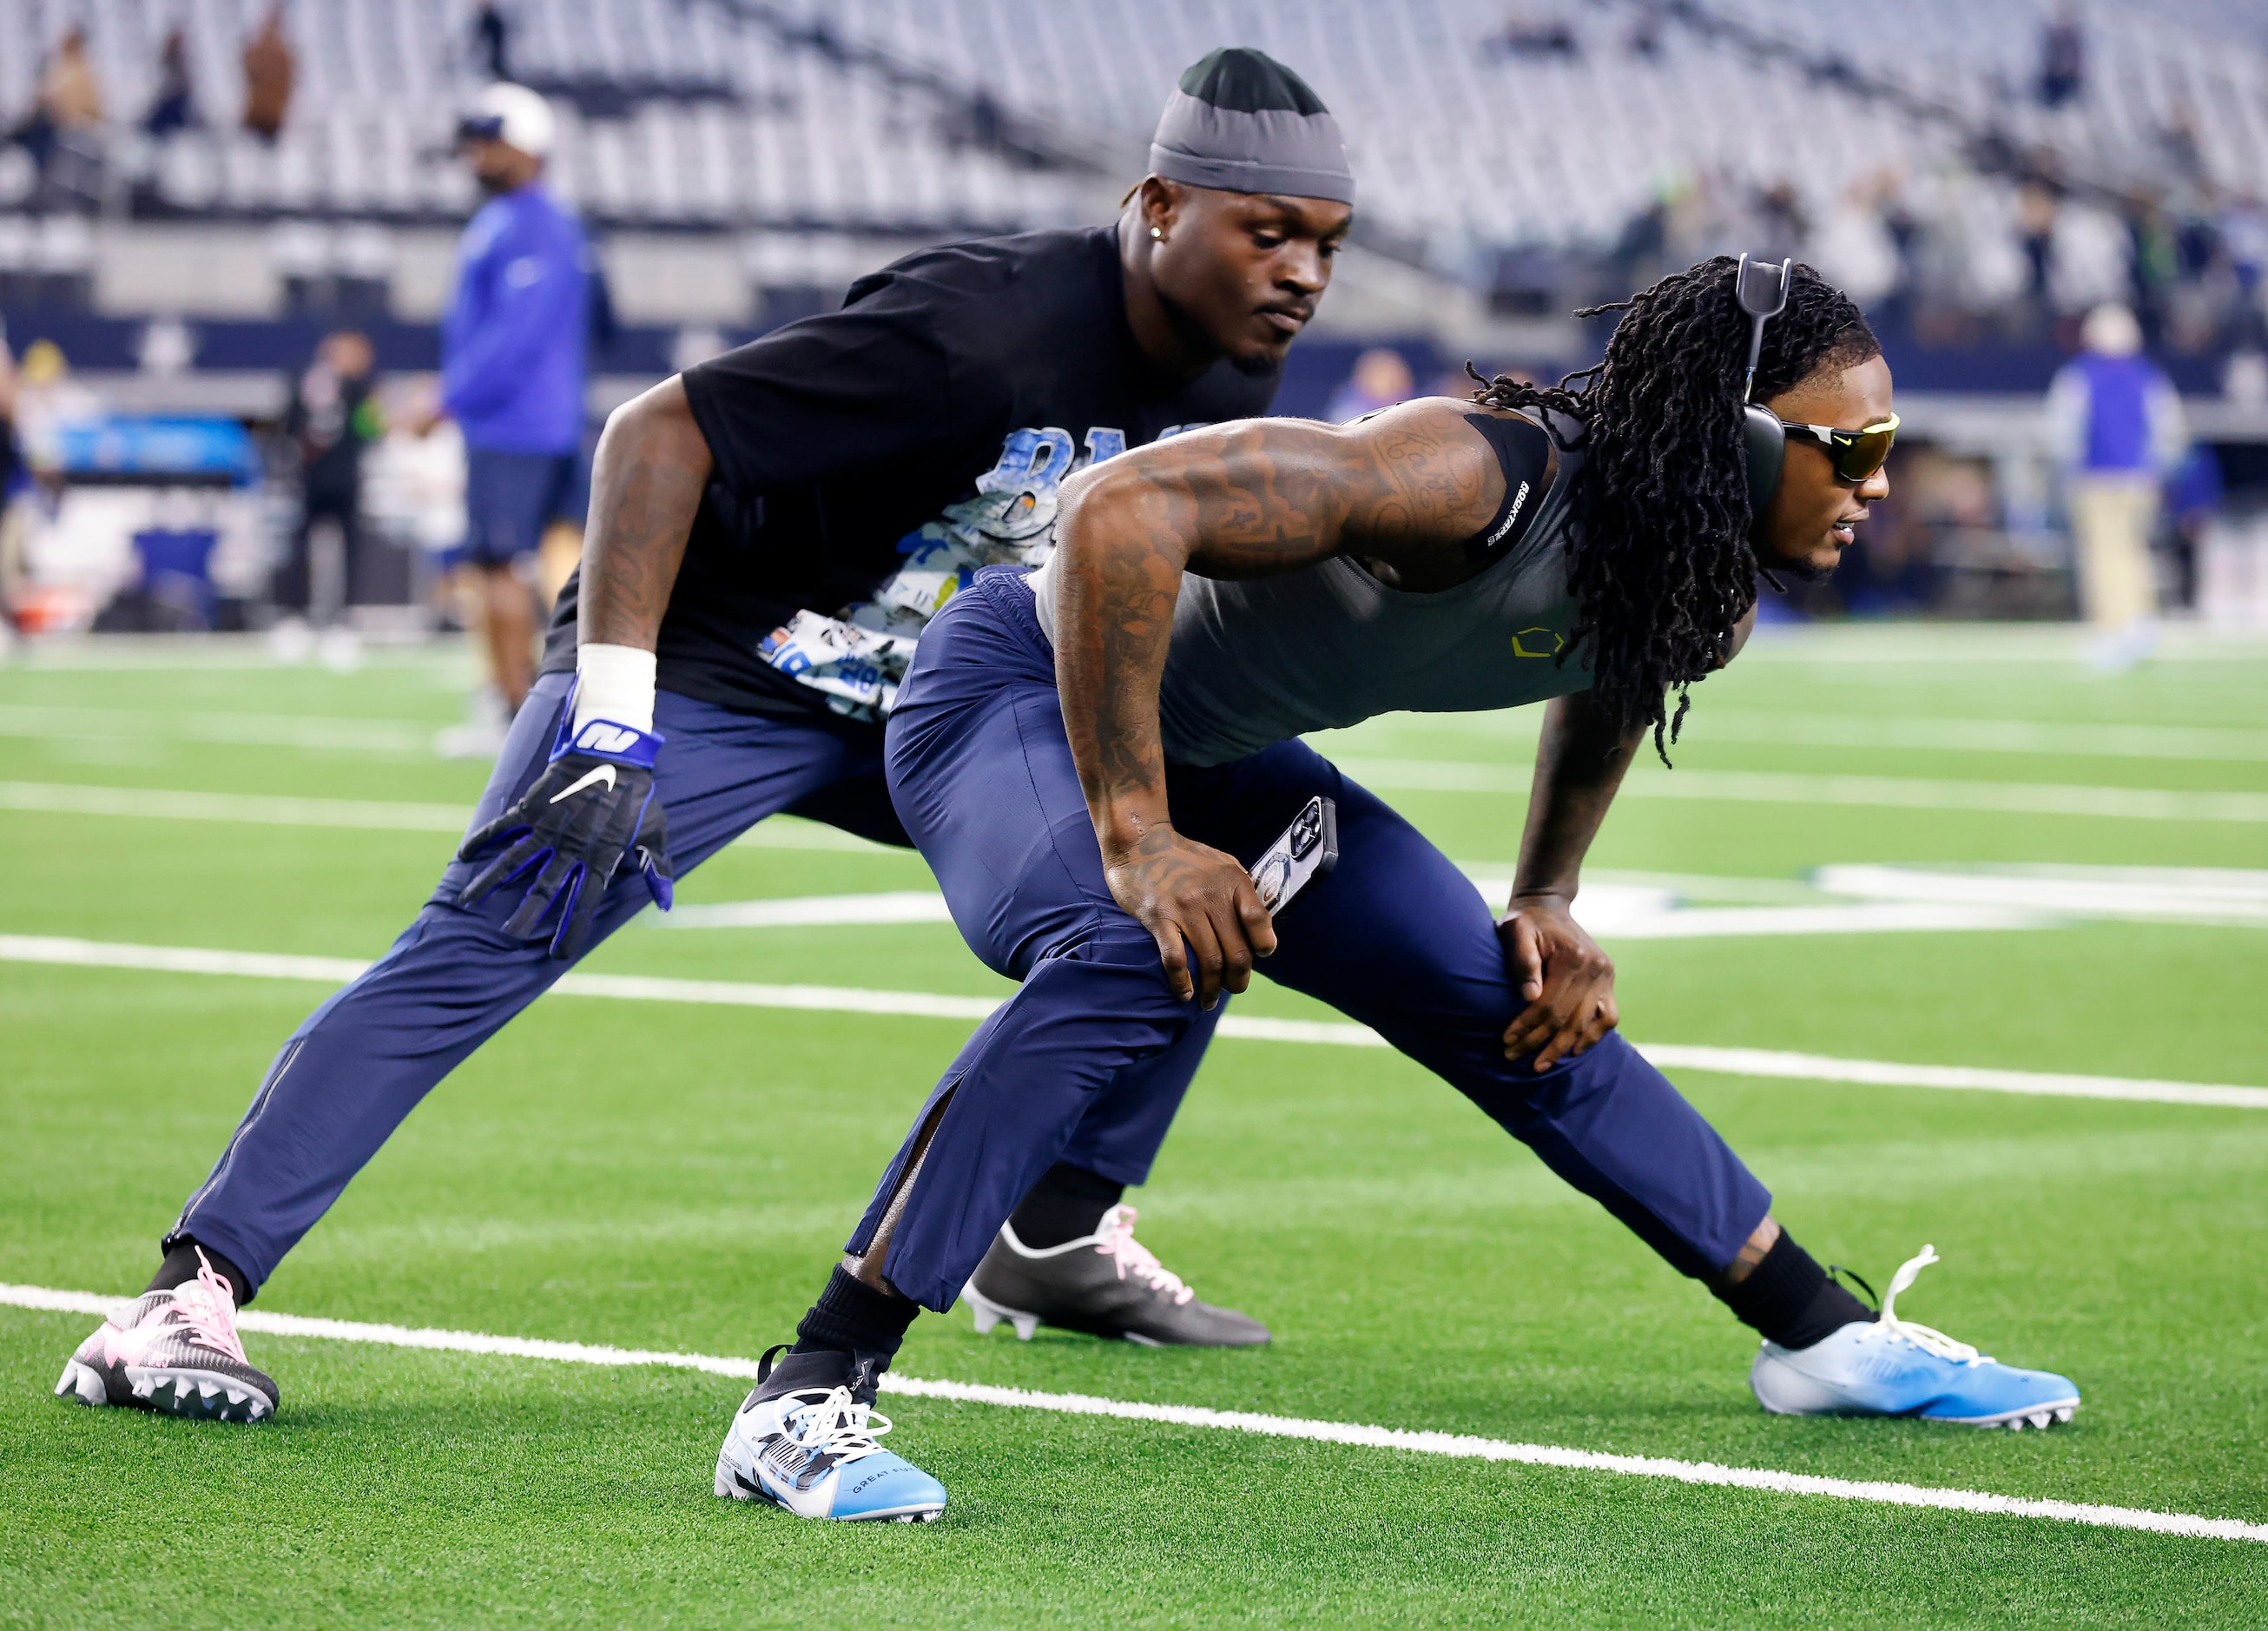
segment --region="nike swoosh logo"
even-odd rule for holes
[[[602,782],[608,790],[613,790],[616,781],[616,768],[611,764],[605,764],[593,769],[552,797],[549,803],[556,804],[587,786]]]

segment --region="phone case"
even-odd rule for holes
[[[1338,858],[1335,801],[1321,794],[1312,800],[1250,870],[1262,902],[1272,916],[1281,912],[1310,881],[1331,870]]]

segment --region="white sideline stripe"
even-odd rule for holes
[[[2016,783],[1691,769],[1639,771],[1624,783],[1620,797],[1910,808],[2198,822],[2268,823],[2268,794],[2246,792],[2194,792],[2086,785]],[[1372,787],[1439,792],[1525,795],[1532,776],[1529,769],[1474,761],[1352,756],[1336,761],[1344,771]]]
[[[1695,1044],[1639,1044],[1640,1051],[1658,1066],[1771,1078],[2268,1110],[2268,1087],[1850,1059],[1795,1052]],[[994,999],[836,986],[756,984],[577,972],[563,976],[553,989],[569,996],[981,1021],[999,1006]],[[300,980],[337,985],[360,974],[369,965],[351,959],[95,941],[70,938],[0,934],[0,962]],[[1382,1048],[1390,1045],[1370,1027],[1347,1022],[1289,1020],[1232,1015],[1223,1017],[1218,1034],[1235,1040]]]
[[[1416,1431],[1255,1413],[1150,1403],[886,1374],[880,1379],[881,1391],[913,1398],[1251,1433],[1260,1435],[1447,1457],[1671,1480],[1682,1483],[1833,1498],[1888,1505],[2048,1519],[2092,1526],[2196,1538],[2268,1543],[2268,1525],[2242,1520],[1874,1480],[1858,1480],[1665,1458],[1622,1455],[1433,1431]],[[509,1337],[244,1310],[236,1317],[240,1329],[261,1333],[600,1366],[670,1368],[753,1381],[759,1369],[756,1360]],[[0,1305],[107,1317],[129,1299],[0,1283]]]

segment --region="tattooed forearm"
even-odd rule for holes
[[[712,465],[709,448],[691,415],[681,381],[674,378],[620,409],[610,417],[594,457],[590,523],[584,550],[578,616],[578,642],[618,644],[652,650],[677,575],[689,531]]]
[[[1398,409],[1344,430],[1292,420],[1251,421],[1174,439],[1108,461],[1067,484],[1057,524],[1054,578],[1057,679],[1071,746],[1106,854],[1127,851],[1168,819],[1157,703],[1183,572],[1230,579],[1296,572],[1344,551],[1378,559],[1372,570],[1424,587],[1444,572],[1469,573],[1461,546],[1485,524],[1502,497],[1503,475],[1462,405],[1439,400]]]

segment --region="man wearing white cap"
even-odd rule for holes
[[[555,138],[555,118],[542,97],[523,86],[501,82],[486,88],[458,128],[459,146],[488,197],[460,240],[456,284],[442,329],[443,407],[462,430],[468,453],[467,533],[460,559],[478,578],[484,629],[503,700],[512,712],[523,703],[534,678],[534,602],[517,565],[534,554],[546,526],[557,515],[579,519],[578,469],[585,417],[583,400],[589,299],[587,247],[579,223],[541,182]]]
[[[2050,387],[2046,410],[2051,436],[2065,469],[2082,613],[2093,630],[2092,662],[2105,671],[2124,670],[2147,655],[2154,644],[2157,598],[2150,543],[2159,509],[2161,478],[2177,464],[2189,442],[2179,399],[2164,373],[2143,352],[2140,326],[2129,308],[2112,302],[2090,311],[2081,329],[2082,351],[2058,372]]]

